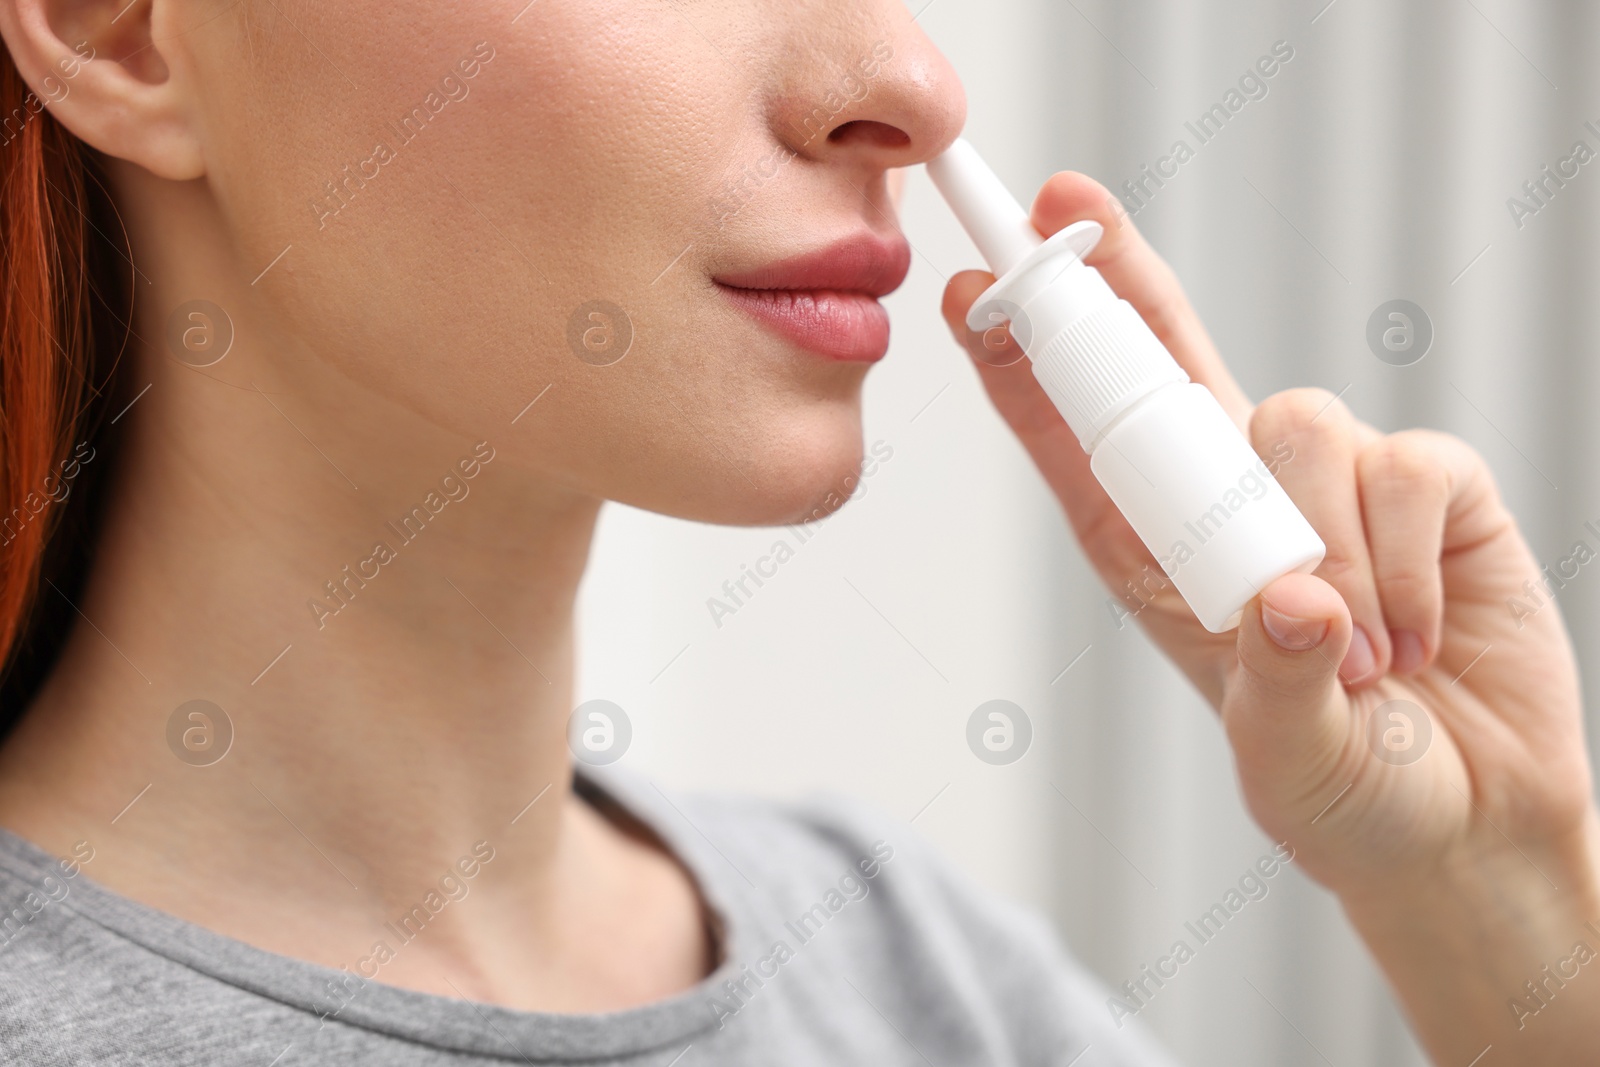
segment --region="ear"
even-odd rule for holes
[[[163,178],[186,181],[204,175],[204,160],[184,88],[182,64],[174,70],[164,52],[169,43],[175,48],[182,35],[169,30],[157,36],[156,27],[172,20],[172,0],[0,0],[0,35],[21,75],[36,97],[26,108],[36,113],[42,105],[74,135],[105,154],[132,162]],[[19,119],[16,114],[0,117],[0,140],[9,140]]]

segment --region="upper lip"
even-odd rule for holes
[[[859,233],[821,249],[796,255],[749,271],[716,275],[714,281],[733,288],[766,290],[862,292],[877,297],[885,296],[900,286],[909,271],[911,255],[910,246],[903,236],[891,238],[871,233]]]

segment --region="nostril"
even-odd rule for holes
[[[903,149],[911,143],[911,138],[904,131],[893,125],[871,120],[853,120],[838,127],[829,134],[829,141],[836,144],[863,144],[886,149]]]

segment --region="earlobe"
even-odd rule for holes
[[[26,107],[34,113],[45,107],[73,134],[104,154],[133,162],[161,178],[186,181],[204,175],[203,153],[187,102],[184,64],[172,65],[153,31],[169,6],[166,0],[0,0],[0,37],[31,93]],[[13,136],[7,116],[0,116],[1,138]]]

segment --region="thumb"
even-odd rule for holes
[[[1237,638],[1237,664],[1223,700],[1222,715],[1249,804],[1263,824],[1309,819],[1326,800],[1323,787],[1335,774],[1348,748],[1352,723],[1350,704],[1337,671],[1353,636],[1349,609],[1333,586],[1310,574],[1289,574],[1272,582],[1244,611]]]

